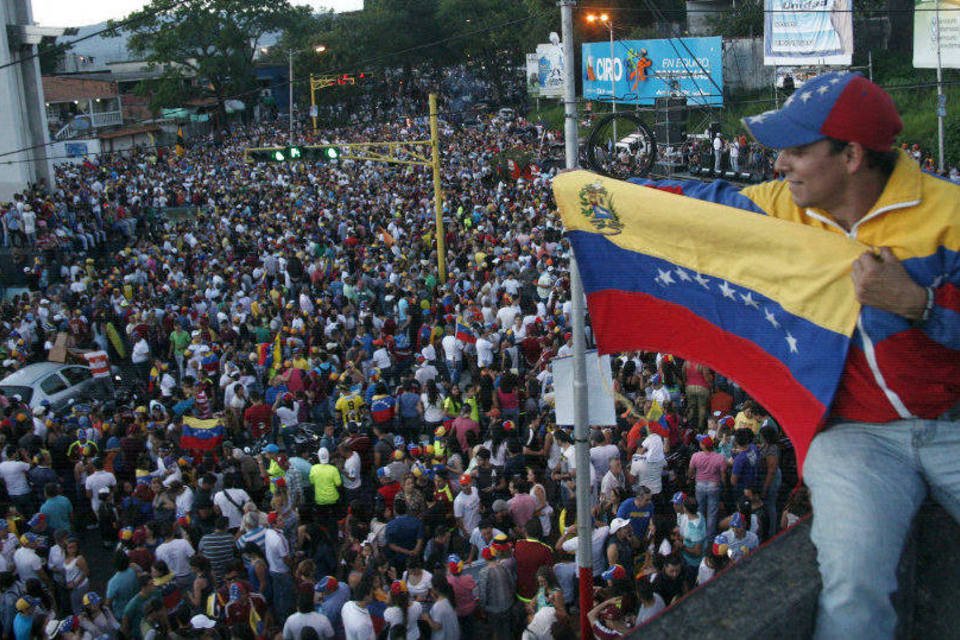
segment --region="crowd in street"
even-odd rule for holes
[[[0,520],[0,619],[3,638],[284,638],[571,638],[577,635],[575,460],[571,426],[557,423],[552,360],[572,354],[567,247],[553,208],[549,174],[501,180],[491,162],[500,150],[537,150],[516,128],[482,117],[468,126],[441,126],[447,279],[438,273],[431,174],[421,167],[346,159],[334,163],[246,164],[243,149],[287,143],[284,123],[250,123],[213,140],[192,140],[184,156],[144,151],[59,167],[56,188],[27,191],[4,208],[4,242],[55,243],[60,251],[37,254],[30,290],[0,305],[0,357],[4,374],[47,358],[60,332],[75,350],[104,354],[127,371],[123,386],[97,401],[56,409],[19,394],[0,394],[5,519]],[[803,488],[784,498],[779,427],[733,384],[703,366],[665,354],[637,352],[613,358],[612,391],[617,396],[617,423],[591,428],[593,609],[588,612],[596,638],[615,638],[652,617],[809,511]],[[349,125],[322,131],[312,142],[426,139],[426,78],[387,89],[379,109],[358,109]],[[114,564],[104,585],[86,556],[98,544],[110,550]],[[181,203],[196,207],[196,214],[178,219],[147,215]],[[7,224],[19,216],[22,234]]]

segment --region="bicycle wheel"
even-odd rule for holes
[[[589,136],[586,151],[588,168],[603,175],[618,179],[646,176],[652,169],[656,160],[657,148],[655,137],[652,131],[638,116],[628,113],[617,113],[604,116],[595,125]]]

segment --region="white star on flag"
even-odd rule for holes
[[[674,271],[677,275],[680,280],[687,282],[691,281],[691,277],[683,268],[677,267]]]
[[[801,100],[805,103],[811,98],[813,97],[811,92],[804,92],[800,94],[800,96]]]
[[[654,279],[659,282],[665,286],[676,283],[673,279],[669,270],[666,271],[658,269],[658,277]]]
[[[736,299],[736,294],[734,289],[730,286],[728,282],[724,281],[719,287],[724,297],[734,300]]]
[[[709,285],[710,279],[705,278],[702,274],[698,273],[694,276],[694,280],[699,284],[705,288],[709,289]]]
[[[762,123],[766,116],[762,113],[747,119],[752,123]]]
[[[746,306],[754,308],[759,310],[759,305],[752,297],[752,292],[748,292],[747,295],[742,295],[740,296]]]
[[[822,95],[826,94],[830,89],[831,88],[826,85],[819,87],[818,92],[821,96]]]
[[[788,332],[787,333],[786,340],[789,346],[790,353],[798,353],[798,349],[797,344],[798,343],[797,339]]]
[[[841,80],[839,77],[838,77],[831,79],[830,82],[831,85],[835,85],[842,81]]]
[[[780,324],[776,319],[773,313],[766,309],[764,309],[765,318],[774,328],[778,329],[780,328]]]

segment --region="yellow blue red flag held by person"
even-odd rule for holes
[[[666,352],[704,363],[737,382],[782,424],[795,445],[798,460],[803,460],[811,440],[824,421],[836,391],[860,310],[850,276],[851,265],[868,247],[850,238],[719,204],[682,196],[674,192],[605,178],[584,170],[561,174],[554,180],[554,193],[578,265],[599,350],[608,353],[641,349]]]

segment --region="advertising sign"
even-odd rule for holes
[[[960,68],[960,1],[930,0],[916,3],[914,18],[914,39],[913,66],[917,68],[937,68],[938,48],[942,68]]]
[[[563,93],[564,62],[562,48],[559,40],[555,43],[541,44],[536,47],[537,67],[537,80],[540,98],[561,98]]]
[[[769,66],[776,65],[850,65],[853,51],[852,0],[764,0],[764,64]]]
[[[583,95],[584,99],[610,100],[612,94],[616,102],[645,105],[653,105],[657,98],[686,97],[689,105],[722,106],[723,69],[722,58],[722,39],[718,37],[680,38],[658,40],[623,40],[614,42],[612,55],[609,41],[582,44],[582,67]]]
[[[526,54],[526,58],[525,75],[528,94],[531,98],[537,98],[541,96],[540,90],[538,57],[536,53]]]

